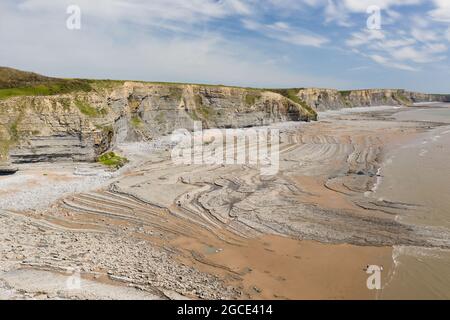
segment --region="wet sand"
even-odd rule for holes
[[[383,266],[382,282],[386,282],[392,266],[392,249],[387,247],[361,247],[349,245],[332,245],[322,244],[312,241],[300,241],[283,237],[271,236],[264,236],[246,241],[239,246],[232,246],[226,245],[219,248],[193,242],[188,239],[178,239],[175,244],[202,254],[204,258],[201,263],[194,264],[199,270],[215,273],[221,277],[230,278],[230,271],[236,274],[236,280],[230,279],[226,281],[230,284],[238,286],[242,292],[241,299],[371,299],[375,299],[378,292],[367,288],[366,281],[369,276],[363,269],[368,265],[374,265]]]

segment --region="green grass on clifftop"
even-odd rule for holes
[[[83,80],[61,80],[56,82],[50,82],[29,87],[5,88],[0,88],[0,100],[14,97],[19,96],[49,96],[53,95],[70,93],[75,92],[88,92],[92,90],[92,88],[89,83]]]
[[[3,89],[12,88],[27,87],[31,87],[57,80],[52,78],[43,76],[32,72],[27,72],[10,68],[4,67],[0,67],[0,88]]]
[[[0,100],[20,96],[46,96],[76,92],[89,92],[94,89],[92,85],[100,85],[102,81],[95,81],[79,79],[62,79],[43,76],[35,73],[22,71],[10,68],[0,67]]]

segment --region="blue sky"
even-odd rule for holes
[[[206,83],[262,87],[324,87],[344,89],[361,88],[403,88],[426,92],[450,92],[450,0],[221,0],[2,0],[0,4],[0,65],[9,66],[56,76]],[[77,5],[81,11],[81,29],[73,30],[67,29],[68,5]],[[380,14],[380,24],[377,29],[369,29],[366,21],[375,21],[377,8]]]

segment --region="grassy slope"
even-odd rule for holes
[[[36,74],[31,72],[26,72],[10,68],[4,67],[0,67],[0,88],[4,89],[8,88],[29,87],[35,86],[46,82],[50,82],[56,79],[54,79]]]
[[[87,92],[93,89],[89,80],[67,79],[59,79],[42,76],[34,73],[21,71],[9,68],[0,67],[0,99],[6,99],[17,96],[33,96],[52,95],[68,93],[79,91]]]

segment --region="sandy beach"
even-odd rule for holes
[[[121,145],[117,150],[132,159],[131,163],[110,177],[97,167],[86,168],[93,176],[75,175],[75,166],[67,165],[37,170],[23,166],[18,176],[0,178],[2,196],[0,200],[0,252],[3,258],[0,263],[0,287],[14,298],[34,298],[44,291],[47,298],[80,298],[91,295],[101,298],[110,298],[103,289],[91,284],[84,290],[74,292],[41,284],[26,286],[14,276],[20,270],[24,272],[49,272],[48,281],[71,268],[80,268],[81,277],[99,285],[115,285],[129,290],[119,290],[115,298],[150,298],[173,299],[183,298],[196,299],[373,299],[396,297],[400,289],[395,289],[398,247],[446,249],[450,247],[449,230],[429,223],[419,224],[401,217],[414,215],[421,209],[420,204],[410,198],[385,198],[380,196],[385,172],[380,170],[393,146],[405,143],[444,125],[433,121],[418,121],[400,118],[409,110],[386,107],[324,114],[316,123],[292,123],[273,125],[281,130],[280,172],[269,178],[261,176],[258,167],[246,165],[174,165],[165,143],[145,148],[141,145]],[[383,266],[382,283],[389,286],[389,291],[368,290],[366,283],[368,276],[364,270],[367,265]],[[36,206],[48,191],[52,203]],[[19,188],[22,183],[28,183],[28,194]]]

